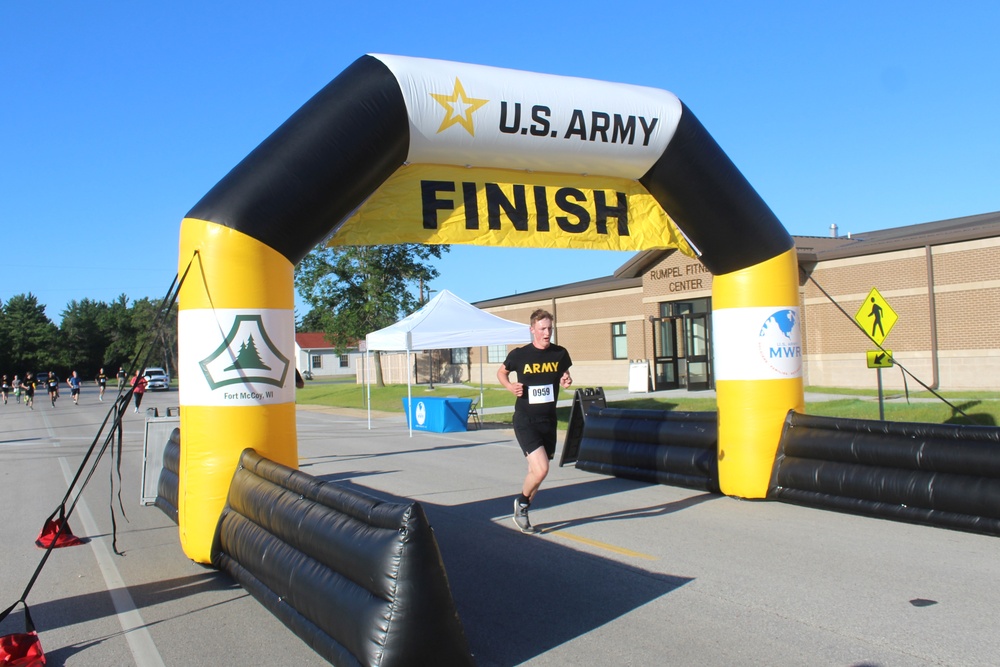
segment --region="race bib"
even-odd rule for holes
[[[555,393],[553,385],[540,385],[538,386],[532,386],[528,387],[529,394],[528,397],[530,404],[539,404],[550,403],[555,400]]]

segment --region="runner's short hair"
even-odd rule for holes
[[[530,315],[529,324],[531,327],[537,322],[543,319],[549,319],[554,321],[552,314],[547,311],[543,309],[537,309]]]

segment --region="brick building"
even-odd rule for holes
[[[856,234],[826,237],[794,237],[800,270],[800,308],[803,336],[803,380],[810,386],[875,387],[876,371],[868,368],[866,352],[879,349],[854,321],[868,326],[867,296],[874,287],[898,318],[881,345],[902,365],[929,387],[947,389],[996,389],[1000,381],[1000,299],[1000,212]],[[712,276],[699,262],[670,249],[639,252],[610,276],[478,302],[476,306],[510,320],[526,322],[533,309],[544,308],[555,315],[555,341],[569,349],[574,360],[573,378],[578,386],[627,386],[632,362],[648,362],[654,388],[706,388],[714,386],[712,367]],[[495,382],[495,371],[508,348],[485,349],[484,382]],[[898,368],[882,370],[884,386],[902,389],[905,377]],[[479,349],[469,350],[470,381],[479,383]],[[914,379],[905,379],[910,389],[920,389]]]

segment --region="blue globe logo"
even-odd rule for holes
[[[758,346],[762,359],[768,367],[781,376],[796,377],[801,374],[802,360],[801,330],[797,309],[782,309],[774,312],[765,320],[760,329]]]

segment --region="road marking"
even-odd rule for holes
[[[97,561],[121,626],[137,667],[165,667],[165,664],[136,606],[103,538],[90,538],[89,543]],[[85,535],[99,535],[99,529],[84,499],[80,497],[74,510],[82,522]],[[65,457],[60,456],[58,460],[68,488],[75,475]],[[43,415],[43,420],[55,447],[59,447],[59,439],[55,436],[47,416]]]
[[[541,533],[545,535],[550,535],[608,551],[621,555],[628,556],[652,561],[659,560],[654,556],[631,550],[556,529],[546,529],[542,528]]]

